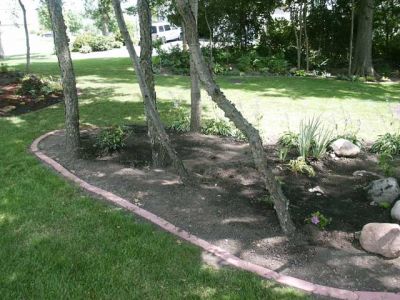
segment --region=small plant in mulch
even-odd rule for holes
[[[44,77],[34,74],[29,74],[24,76],[21,81],[21,85],[17,92],[18,95],[24,96],[28,96],[37,98],[51,95],[52,94],[57,94],[61,92],[61,85],[50,77]]]
[[[101,155],[107,155],[122,150],[126,145],[126,140],[128,136],[129,132],[120,126],[113,126],[101,130],[99,134],[97,135],[95,145]]]
[[[320,229],[323,230],[331,223],[332,219],[330,218],[325,217],[323,214],[318,211],[312,213],[311,214],[307,219],[306,217],[305,222],[308,224],[312,224],[316,226]]]
[[[305,174],[310,177],[315,177],[316,175],[314,168],[310,165],[307,162],[303,157],[298,157],[297,159],[291,160],[290,160],[288,164],[287,164],[290,170],[295,174],[302,173],[300,174]]]

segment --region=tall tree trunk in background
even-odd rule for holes
[[[138,78],[139,85],[145,106],[146,106],[146,110],[157,133],[158,139],[166,150],[171,160],[181,179],[185,183],[191,183],[190,176],[181,160],[174,149],[171,145],[169,138],[160,119],[160,117],[154,105],[154,101],[147,85],[137,54],[126,26],[121,7],[120,0],[112,0],[114,10],[119,28],[130,56],[133,66]]]
[[[176,0],[177,8],[184,21],[184,23],[191,53],[199,76],[205,88],[212,99],[224,112],[226,117],[230,119],[241,132],[243,132],[248,139],[253,156],[255,166],[263,177],[267,190],[274,204],[282,230],[288,235],[292,235],[295,230],[294,224],[292,223],[289,212],[289,201],[285,196],[271,171],[267,166],[264,150],[261,138],[258,132],[242,115],[237,109],[232,102],[228,100],[214,80],[212,74],[205,61],[201,51],[198,38],[196,21],[192,13],[190,5],[184,0]]]
[[[190,57],[190,66],[191,88],[191,112],[190,127],[190,131],[195,132],[201,132],[201,100],[200,81],[194,62],[192,55]],[[197,24],[198,12],[198,0],[189,0],[192,12]],[[196,28],[197,31],[197,25]]]
[[[372,62],[372,38],[373,20],[373,16],[374,0],[360,0],[358,10],[358,16],[357,35],[356,39],[355,48],[353,70],[353,74],[360,76],[375,76],[376,74]]]
[[[352,0],[351,3],[351,29],[350,34],[349,53],[349,63],[348,72],[348,76],[351,76],[352,72],[352,67],[353,49],[354,30],[354,24],[355,6],[355,0]]]
[[[291,22],[293,25],[296,43],[297,57],[297,69],[301,69],[301,61],[302,41],[302,35],[301,18],[301,14],[295,4],[289,8],[290,10],[290,16]]]
[[[78,157],[80,148],[79,116],[78,98],[77,93],[75,75],[69,49],[69,43],[62,11],[62,5],[61,0],[47,0],[47,3],[51,20],[54,37],[54,42],[60,69],[61,69],[61,78],[62,82],[65,106],[65,118],[66,140],[66,147],[67,153],[73,157]]]
[[[2,42],[2,30],[1,21],[0,23],[0,59],[4,59],[5,57],[5,55]]]
[[[148,0],[138,0],[137,5],[138,9],[140,33],[140,44],[141,48],[140,55],[140,62],[147,86],[150,94],[150,98],[153,102],[154,107],[157,108],[156,101],[156,96],[152,63],[152,49],[151,22],[151,12]],[[152,150],[152,164],[157,167],[162,167],[166,165],[168,161],[168,155],[164,148],[161,144],[157,137],[156,131],[149,115],[147,107],[145,104],[145,110],[147,118],[148,132]]]
[[[26,65],[25,72],[28,73],[29,73],[30,67],[30,44],[28,27],[26,13],[26,9],[22,1],[23,0],[18,0],[20,6],[23,14],[24,26],[25,35],[26,43]]]
[[[303,22],[305,43],[306,57],[306,71],[309,72],[309,41],[307,29],[307,11],[308,7],[307,6],[307,2],[304,3],[303,14]]]

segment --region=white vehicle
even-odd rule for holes
[[[151,27],[152,38],[153,40],[160,39],[165,43],[165,42],[182,39],[181,38],[181,36],[182,32],[180,28],[174,26],[167,22],[160,22],[156,23],[153,23]]]

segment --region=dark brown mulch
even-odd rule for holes
[[[22,95],[18,95],[17,92],[20,87],[19,77],[12,74],[8,74],[0,73],[0,116],[12,116],[19,115],[42,109],[60,102],[64,99],[61,94],[52,94],[45,97],[41,97],[37,98],[29,96]]]
[[[49,137],[40,144],[42,151],[88,182],[122,196],[178,226],[204,239],[221,247],[242,258],[282,273],[325,285],[348,289],[400,291],[400,259],[390,260],[364,252],[354,238],[354,232],[361,230],[363,225],[370,222],[391,222],[389,210],[369,205],[364,188],[375,176],[353,177],[353,171],[362,170],[380,173],[375,156],[365,153],[354,159],[335,159],[328,157],[313,165],[318,175],[313,178],[292,174],[277,158],[275,146],[269,146],[265,151],[275,174],[283,184],[283,190],[291,202],[291,214],[299,230],[295,241],[288,241],[281,232],[272,206],[262,201],[265,192],[263,184],[253,166],[248,145],[226,138],[193,134],[171,134],[171,140],[188,168],[198,176],[199,182],[194,186],[183,186],[171,168],[155,169],[149,166],[151,155],[145,128],[135,126],[135,135],[128,140],[127,148],[119,153],[104,157],[97,157],[93,147],[94,131],[87,132],[84,136],[85,157],[73,161],[66,159],[63,133]],[[324,233],[309,225],[305,225],[304,220],[309,214],[318,210],[333,221]],[[318,185],[325,194],[319,195],[308,190]],[[397,167],[396,178],[400,175]]]

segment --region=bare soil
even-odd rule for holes
[[[400,259],[389,260],[363,251],[354,237],[354,233],[361,230],[362,226],[370,222],[391,222],[390,210],[370,205],[364,188],[372,180],[377,178],[373,175],[353,176],[354,171],[364,170],[380,173],[375,156],[364,152],[358,158],[352,159],[327,157],[313,165],[318,175],[313,178],[293,174],[277,158],[277,149],[274,145],[266,147],[266,153],[273,171],[282,183],[284,192],[291,202],[290,209],[294,221],[299,230],[295,241],[288,241],[281,231],[274,210],[270,203],[263,201],[265,194],[264,186],[253,166],[248,145],[228,138],[195,134],[171,134],[171,140],[188,168],[197,175],[199,182],[194,186],[183,186],[172,168],[156,169],[149,166],[151,155],[145,127],[133,126],[134,135],[127,140],[127,149],[106,157],[98,157],[93,146],[95,130],[86,131],[83,135],[84,157],[76,160],[66,160],[63,133],[50,136],[40,144],[41,150],[87,182],[119,195],[156,214],[177,226],[227,250],[237,256],[281,273],[324,285],[355,290],[384,291],[400,292]],[[317,210],[333,220],[324,232],[311,225],[305,225],[304,219]],[[323,194],[312,193],[308,190],[317,186],[323,190]],[[399,168],[396,168],[396,178],[400,177]],[[207,261],[218,265],[219,262]]]
[[[0,116],[9,116],[18,115],[41,109],[60,102],[62,101],[62,94],[53,94],[43,97],[38,98],[16,94],[20,86],[19,77],[12,73],[0,73]]]

